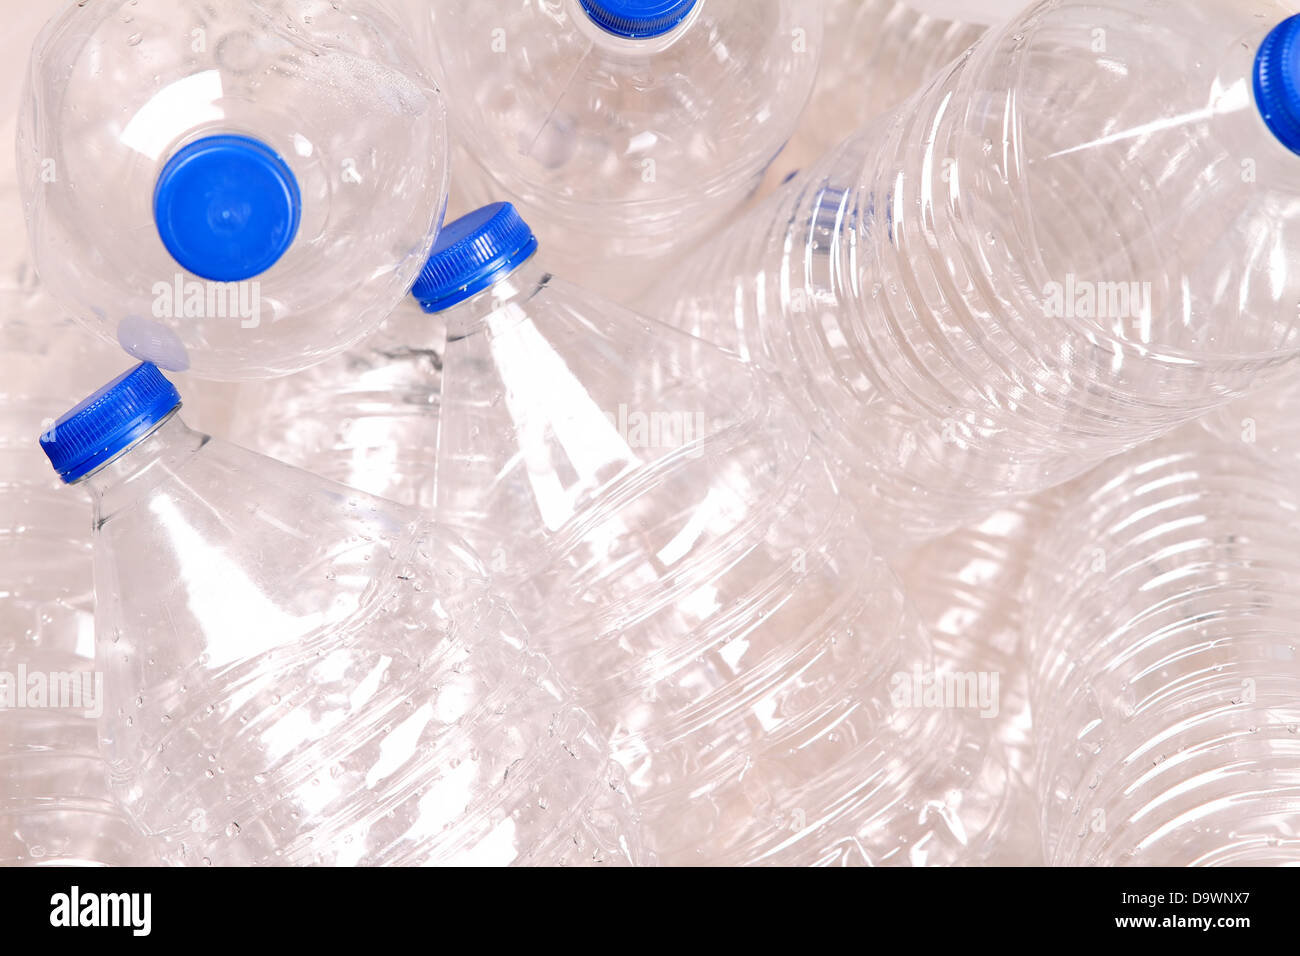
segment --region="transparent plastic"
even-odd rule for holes
[[[314,470],[439,514],[471,536],[503,588],[538,629],[533,643],[547,648],[615,739],[662,861],[679,864],[976,862],[994,841],[1005,809],[1006,774],[985,728],[961,715],[894,708],[889,690],[894,674],[932,671],[927,643],[888,569],[873,555],[859,523],[791,415],[750,373],[704,344],[620,310],[548,275],[540,255],[494,289],[449,311],[427,316],[413,302],[361,347],[306,373],[243,390],[239,434]]]
[[[23,216],[21,195],[18,189],[14,155],[7,145],[13,142],[16,134],[16,123],[25,68],[33,39],[57,6],[52,0],[38,3],[9,5],[5,12],[5,28],[0,37],[0,222],[7,226],[0,235],[0,289],[29,285],[32,280],[23,276],[30,268],[26,236],[22,226]]]
[[[409,289],[434,240],[446,200],[448,161],[444,110],[438,90],[423,71],[429,56],[405,4],[390,0],[114,0],[70,5],[44,29],[34,48],[19,127],[18,158],[33,258],[47,289],[98,335],[161,367],[228,381],[266,377],[301,370],[355,343],[374,330]],[[154,220],[154,194],[160,173],[179,149],[214,134],[240,134],[267,144],[289,166],[301,192],[301,220],[291,246],[270,269],[239,282],[210,282],[186,270],[168,252]]]
[[[714,228],[751,193],[795,129],[816,79],[823,26],[822,0],[701,0],[679,27],[660,37],[632,41],[606,32],[593,23],[576,0],[527,0],[509,5],[440,1],[433,4],[440,70],[455,131],[468,161],[457,165],[456,178],[475,206],[510,199],[533,226],[562,274],[622,301],[645,287],[665,260]]]
[[[550,275],[536,256],[490,288],[441,313],[446,329],[435,496],[438,517],[467,535],[489,564],[545,652],[610,736],[661,862],[672,864],[921,864],[963,861],[997,819],[1006,770],[989,752],[986,732],[951,710],[896,705],[891,693],[895,675],[931,670],[929,640],[797,416],[762,376],[709,345],[618,307]],[[407,486],[403,499],[418,499],[422,486]]]
[[[913,95],[974,43],[985,28],[962,20],[958,13],[946,18],[924,13],[919,5],[908,0],[827,0],[824,50],[814,92],[796,132],[767,175],[772,188],[823,157],[829,150],[871,121],[893,109]]]
[[[22,206],[20,193],[11,178],[0,177],[0,221],[12,224],[12,230],[0,238],[0,292],[21,292],[35,288],[39,284],[27,251],[26,237],[22,229]]]
[[[1296,589],[1295,542],[1300,529],[1300,506],[1294,477],[1264,468],[1237,443],[1220,443],[1195,426],[1106,464],[1077,484],[1052,530],[1041,539],[1027,593],[1031,614],[1040,806],[1049,863],[1063,865],[1295,865],[1300,859],[1300,672],[1296,651],[1300,596]]]
[[[68,384],[81,375],[112,372],[116,356],[69,321],[52,319],[49,300],[35,288],[0,290],[0,596],[0,666],[5,686],[0,701],[0,866],[49,865],[116,866],[152,863],[146,840],[112,798],[107,765],[99,753],[96,718],[102,707],[102,683],[95,680],[91,537],[83,506],[64,492],[31,438],[66,407]]]
[[[409,295],[373,336],[348,351],[302,373],[270,381],[242,384],[232,411],[231,438],[240,444],[365,492],[432,512],[441,396],[441,371],[447,336],[440,316],[426,314]]]
[[[842,145],[714,242],[666,286],[660,298],[667,320],[777,371],[813,429],[830,444],[844,483],[871,514],[890,514],[895,548],[912,546],[1084,472],[1091,464],[1139,444],[1289,373],[1300,353],[1300,272],[1289,264],[1300,244],[1300,159],[1273,137],[1252,100],[1253,61],[1263,38],[1291,12],[1275,0],[1199,0],[1173,8],[1131,8],[1055,0],[982,37],[968,54],[915,98]]]
[[[1021,590],[1030,568],[1036,542],[1059,504],[1053,492],[994,514],[973,528],[964,529],[914,550],[899,564],[905,592],[933,637],[936,670],[965,679],[996,679],[996,706],[978,714],[988,722],[993,744],[1006,762],[1008,778],[1002,795],[1004,827],[991,834],[978,861],[987,865],[1042,866],[1043,852],[1037,817],[1037,796],[1033,780],[1033,729],[1029,701],[1025,607],[1021,599]]]
[[[1209,431],[1227,442],[1238,442],[1248,451],[1273,466],[1289,470],[1300,476],[1300,381],[1292,381],[1259,392],[1220,410],[1202,421]]]
[[[932,18],[952,21],[961,20],[985,26],[998,24],[1010,19],[1041,0],[902,0],[909,8]]]
[[[108,702],[105,743],[120,796],[138,822],[161,838],[166,861],[187,864],[612,864],[639,860],[634,822],[606,746],[540,657],[529,651],[524,629],[489,589],[484,568],[461,540],[406,510],[190,430],[174,411],[148,436],[83,480],[94,500],[97,647]]]

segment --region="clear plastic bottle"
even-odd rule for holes
[[[0,220],[6,227],[0,234],[0,289],[29,284],[22,279],[22,272],[30,269],[26,234],[22,227],[23,216],[21,195],[17,187],[17,178],[13,151],[5,145],[13,143],[16,133],[16,123],[25,69],[33,40],[56,7],[50,0],[27,4],[10,4],[5,11],[5,28],[0,37]]]
[[[1208,430],[1227,442],[1237,442],[1250,452],[1272,466],[1291,470],[1300,476],[1300,381],[1293,381],[1261,391],[1224,408],[1202,420]]]
[[[192,431],[178,417],[179,394],[154,366],[142,363],[83,402],[42,436],[42,444],[64,481],[84,481],[94,501],[97,659],[105,675],[107,749],[119,794],[136,820],[162,840],[167,861],[192,864],[615,863],[637,859],[638,849],[622,785],[585,713],[575,708],[506,605],[491,593],[482,566],[461,540],[410,511]]]
[[[425,314],[414,297],[408,296],[373,336],[348,351],[304,372],[275,380],[241,384],[232,412],[229,434],[236,443],[365,492],[432,512],[441,396],[442,356],[446,347],[446,333],[440,316]]]
[[[662,313],[670,321],[777,371],[813,429],[829,442],[845,486],[873,514],[890,514],[895,548],[910,547],[1082,473],[1092,464],[1148,440],[1293,370],[1299,350],[1300,271],[1287,266],[1300,246],[1300,159],[1292,129],[1293,62],[1260,53],[1266,37],[1290,12],[1276,0],[1199,0],[1169,9],[1131,9],[1062,0],[1038,5],[1010,25],[991,31],[928,89],[841,146],[700,252],[664,289]],[[1272,94],[1251,89],[1265,75]],[[1278,31],[1292,35],[1298,23],[1289,19]]]
[[[989,748],[987,728],[964,713],[894,702],[894,677],[933,670],[929,642],[889,568],[874,554],[851,502],[843,497],[797,416],[760,375],[705,343],[654,323],[549,275],[535,238],[512,207],[500,203],[446,226],[414,292],[431,314],[406,345],[390,336],[353,355],[360,386],[333,400],[313,401],[311,385],[298,389],[325,436],[304,459],[311,467],[355,477],[357,459],[334,435],[340,421],[384,462],[404,455],[384,491],[408,503],[425,503],[435,467],[428,438],[434,421],[439,427],[434,495],[437,516],[470,538],[532,631],[533,645],[547,654],[613,741],[660,861],[671,864],[947,863],[965,861],[1000,821],[1006,770]],[[423,353],[436,321],[447,331],[440,379]],[[370,388],[371,374],[392,393],[387,404]]]
[[[1052,529],[1041,539],[1027,592],[1034,654],[1033,694],[1042,818],[1049,863],[1065,865],[1295,865],[1300,859],[1300,664],[1296,655],[1300,612],[1295,542],[1300,530],[1300,504],[1294,476],[1263,467],[1237,443],[1220,443],[1195,426],[1103,465],[1078,483]]]
[[[7,292],[20,292],[33,289],[38,283],[27,252],[26,237],[22,230],[22,209],[21,198],[16,185],[11,179],[0,177],[0,222],[6,222],[12,225],[12,230],[0,238],[0,290]]]
[[[18,158],[33,257],[47,289],[89,327],[141,359],[215,379],[240,380],[288,374],[342,350],[372,332],[405,294],[427,255],[445,207],[448,169],[444,108],[437,88],[423,71],[430,56],[407,4],[393,0],[111,0],[67,5],[35,43],[19,127]]]
[[[933,637],[936,669],[947,674],[997,681],[997,709],[986,714],[994,744],[1005,757],[1009,779],[1004,790],[1006,826],[989,841],[979,862],[995,865],[1042,865],[1043,851],[1037,816],[1037,795],[1033,782],[1033,730],[1029,701],[1026,622],[1021,593],[1038,539],[1059,504],[1054,491],[988,517],[977,526],[961,530],[914,550],[899,564],[905,592]]]
[[[5,688],[0,693],[0,866],[45,865],[142,865],[152,861],[147,843],[112,797],[107,766],[99,753],[96,714],[102,710],[102,685],[96,686],[94,662],[93,584],[89,529],[83,507],[58,490],[58,483],[30,439],[63,408],[63,388],[76,377],[112,367],[115,351],[100,345],[70,321],[51,318],[51,303],[34,287],[0,290],[0,596],[0,671]]]
[[[911,0],[827,0],[824,50],[814,91],[795,134],[768,173],[765,191],[769,192],[797,172],[808,167],[857,130],[912,96],[973,44],[985,28],[954,13],[949,17],[929,15]]]
[[[513,4],[444,2],[433,3],[440,78],[446,90],[454,129],[468,162],[457,165],[456,178],[477,206],[509,198],[535,227],[561,273],[623,302],[644,289],[675,253],[715,227],[750,195],[795,129],[816,79],[823,26],[822,0],[526,0]]]

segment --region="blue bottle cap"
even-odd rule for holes
[[[432,313],[444,310],[486,289],[530,258],[538,247],[538,240],[511,203],[497,203],[477,210],[448,225],[442,230],[429,258],[411,290],[426,312]]]
[[[201,278],[221,282],[243,281],[264,272],[276,263],[294,241],[301,217],[301,197],[297,180],[287,164],[267,145],[244,135],[215,135],[187,144],[170,158],[159,175],[154,196],[155,220],[161,239],[171,255],[185,269]]]
[[[581,5],[591,20],[607,32],[623,37],[637,39],[656,37],[671,31],[689,14],[698,0],[580,0]]]
[[[55,470],[66,484],[77,480],[140,440],[182,402],[173,384],[151,363],[142,363],[113,380],[65,414],[40,438],[40,444]]]
[[[1265,122],[1278,139],[1293,152],[1300,153],[1300,14],[1287,19],[1273,29],[1259,49],[1255,65],[1254,88],[1257,106]]]

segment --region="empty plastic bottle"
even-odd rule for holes
[[[143,364],[117,378],[57,421],[40,441],[64,481],[84,481],[94,500],[97,658],[105,677],[108,751],[121,798],[137,821],[162,839],[168,862],[197,864],[614,863],[637,858],[622,785],[608,765],[606,746],[527,642],[510,609],[491,595],[480,563],[459,539],[404,509],[192,431],[178,418],[179,394],[154,366]]]
[[[1300,381],[1292,381],[1254,394],[1231,405],[1202,420],[1208,430],[1226,442],[1239,442],[1246,450],[1273,466],[1289,470],[1300,476]]]
[[[218,379],[250,379],[294,372],[345,348],[372,332],[405,294],[428,253],[445,207],[448,167],[444,109],[436,87],[423,71],[429,56],[405,4],[385,0],[114,0],[70,5],[45,28],[34,48],[17,147],[33,257],[47,289],[93,329],[140,359]]]
[[[373,336],[348,351],[297,375],[261,382],[241,384],[231,415],[230,435],[237,443],[365,492],[433,512],[443,353],[447,337],[440,316],[425,314],[414,297],[408,296]]]
[[[1300,251],[1299,68],[1284,54],[1300,25],[1277,0],[1200,0],[1156,11],[1060,0],[1038,5],[1007,26],[988,32],[944,78],[840,147],[699,253],[660,297],[668,320],[777,371],[813,429],[829,443],[846,488],[874,515],[890,515],[887,550],[909,547],[1084,472],[1091,464],[1152,438],[1293,370],[1300,353],[1300,271],[1287,265]]]
[[[1004,790],[1006,826],[986,846],[980,862],[992,865],[1041,865],[1043,853],[1037,815],[1037,795],[1033,783],[1033,732],[1029,701],[1025,607],[1020,596],[1038,539],[1058,505],[1055,491],[993,514],[977,526],[961,530],[914,550],[899,566],[906,593],[933,637],[936,669],[978,692],[980,680],[995,688],[992,698],[997,707],[988,707],[979,715],[990,722],[990,733],[1006,764],[1009,778]]]
[[[1041,539],[1028,589],[1034,664],[1033,696],[1043,828],[1049,864],[1154,866],[1295,864],[1300,861],[1300,594],[1295,542],[1300,530],[1300,504],[1294,477],[1262,467],[1239,443],[1221,443],[1193,426],[1104,465],[1075,486],[1054,527]]]
[[[11,223],[14,229],[0,240],[0,292],[20,292],[33,289],[38,283],[28,255],[26,238],[21,228],[22,216],[21,198],[15,183],[0,178],[0,221]]]
[[[510,4],[434,2],[439,65],[453,123],[468,162],[457,165],[456,179],[478,205],[510,198],[536,229],[562,273],[623,301],[645,288],[672,255],[710,231],[751,193],[795,129],[816,79],[823,26],[822,0],[527,0]]]
[[[827,0],[824,50],[814,91],[796,132],[768,174],[767,182],[773,188],[820,158],[868,122],[894,108],[918,91],[975,42],[985,29],[956,12],[945,18],[925,13],[920,4],[906,0]]]
[[[293,406],[317,423],[280,439],[315,470],[384,482],[383,491],[407,503],[428,504],[431,483],[437,516],[469,537],[532,630],[533,646],[546,652],[612,740],[660,861],[675,864],[936,863],[966,860],[999,823],[1005,768],[990,750],[984,722],[948,708],[894,702],[891,680],[933,670],[928,639],[792,410],[754,371],[705,343],[628,312],[548,274],[536,239],[511,205],[500,203],[446,226],[414,292],[430,316],[409,314],[385,333],[318,371],[357,375],[357,387],[322,399],[309,381],[298,386]],[[348,446],[354,443],[376,461],[394,465],[386,481]]]
[[[112,798],[107,765],[99,753],[96,719],[103,707],[102,680],[97,680],[94,664],[93,587],[89,529],[83,507],[63,493],[30,438],[63,407],[62,390],[74,377],[105,368],[119,353],[101,345],[69,320],[52,319],[50,302],[35,288],[0,291],[0,733],[0,865],[140,865],[152,862],[146,842]]]
[[[33,40],[55,8],[50,2],[11,4],[5,13],[5,28],[0,37],[0,144],[12,144],[16,134],[16,122],[25,69]],[[6,227],[0,235],[0,290],[20,283],[20,271],[30,268],[26,234],[22,227],[22,200],[18,189],[14,153],[9,148],[0,148],[0,220]]]

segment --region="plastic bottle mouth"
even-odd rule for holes
[[[439,312],[464,301],[510,274],[537,251],[538,242],[531,229],[511,203],[498,203],[478,209],[444,228],[411,292],[427,313]]]
[[[697,4],[699,0],[579,0],[579,4],[590,20],[602,29],[616,36],[631,39],[644,39],[658,37],[670,32],[686,18]]]
[[[204,279],[221,282],[245,281],[268,270],[283,256],[295,239],[301,216],[301,193],[293,171],[273,149],[256,139],[239,135],[217,135],[203,138],[182,147],[168,160],[157,180],[154,197],[154,215],[159,234],[169,253],[184,269]]]
[[[1272,30],[1260,47],[1255,61],[1254,86],[1256,104],[1266,124],[1280,142],[1293,152],[1300,154],[1300,14],[1284,21]]]
[[[71,483],[103,465],[145,437],[181,404],[181,398],[173,384],[151,363],[141,363],[104,386],[62,416],[40,438],[40,446],[64,483]]]

